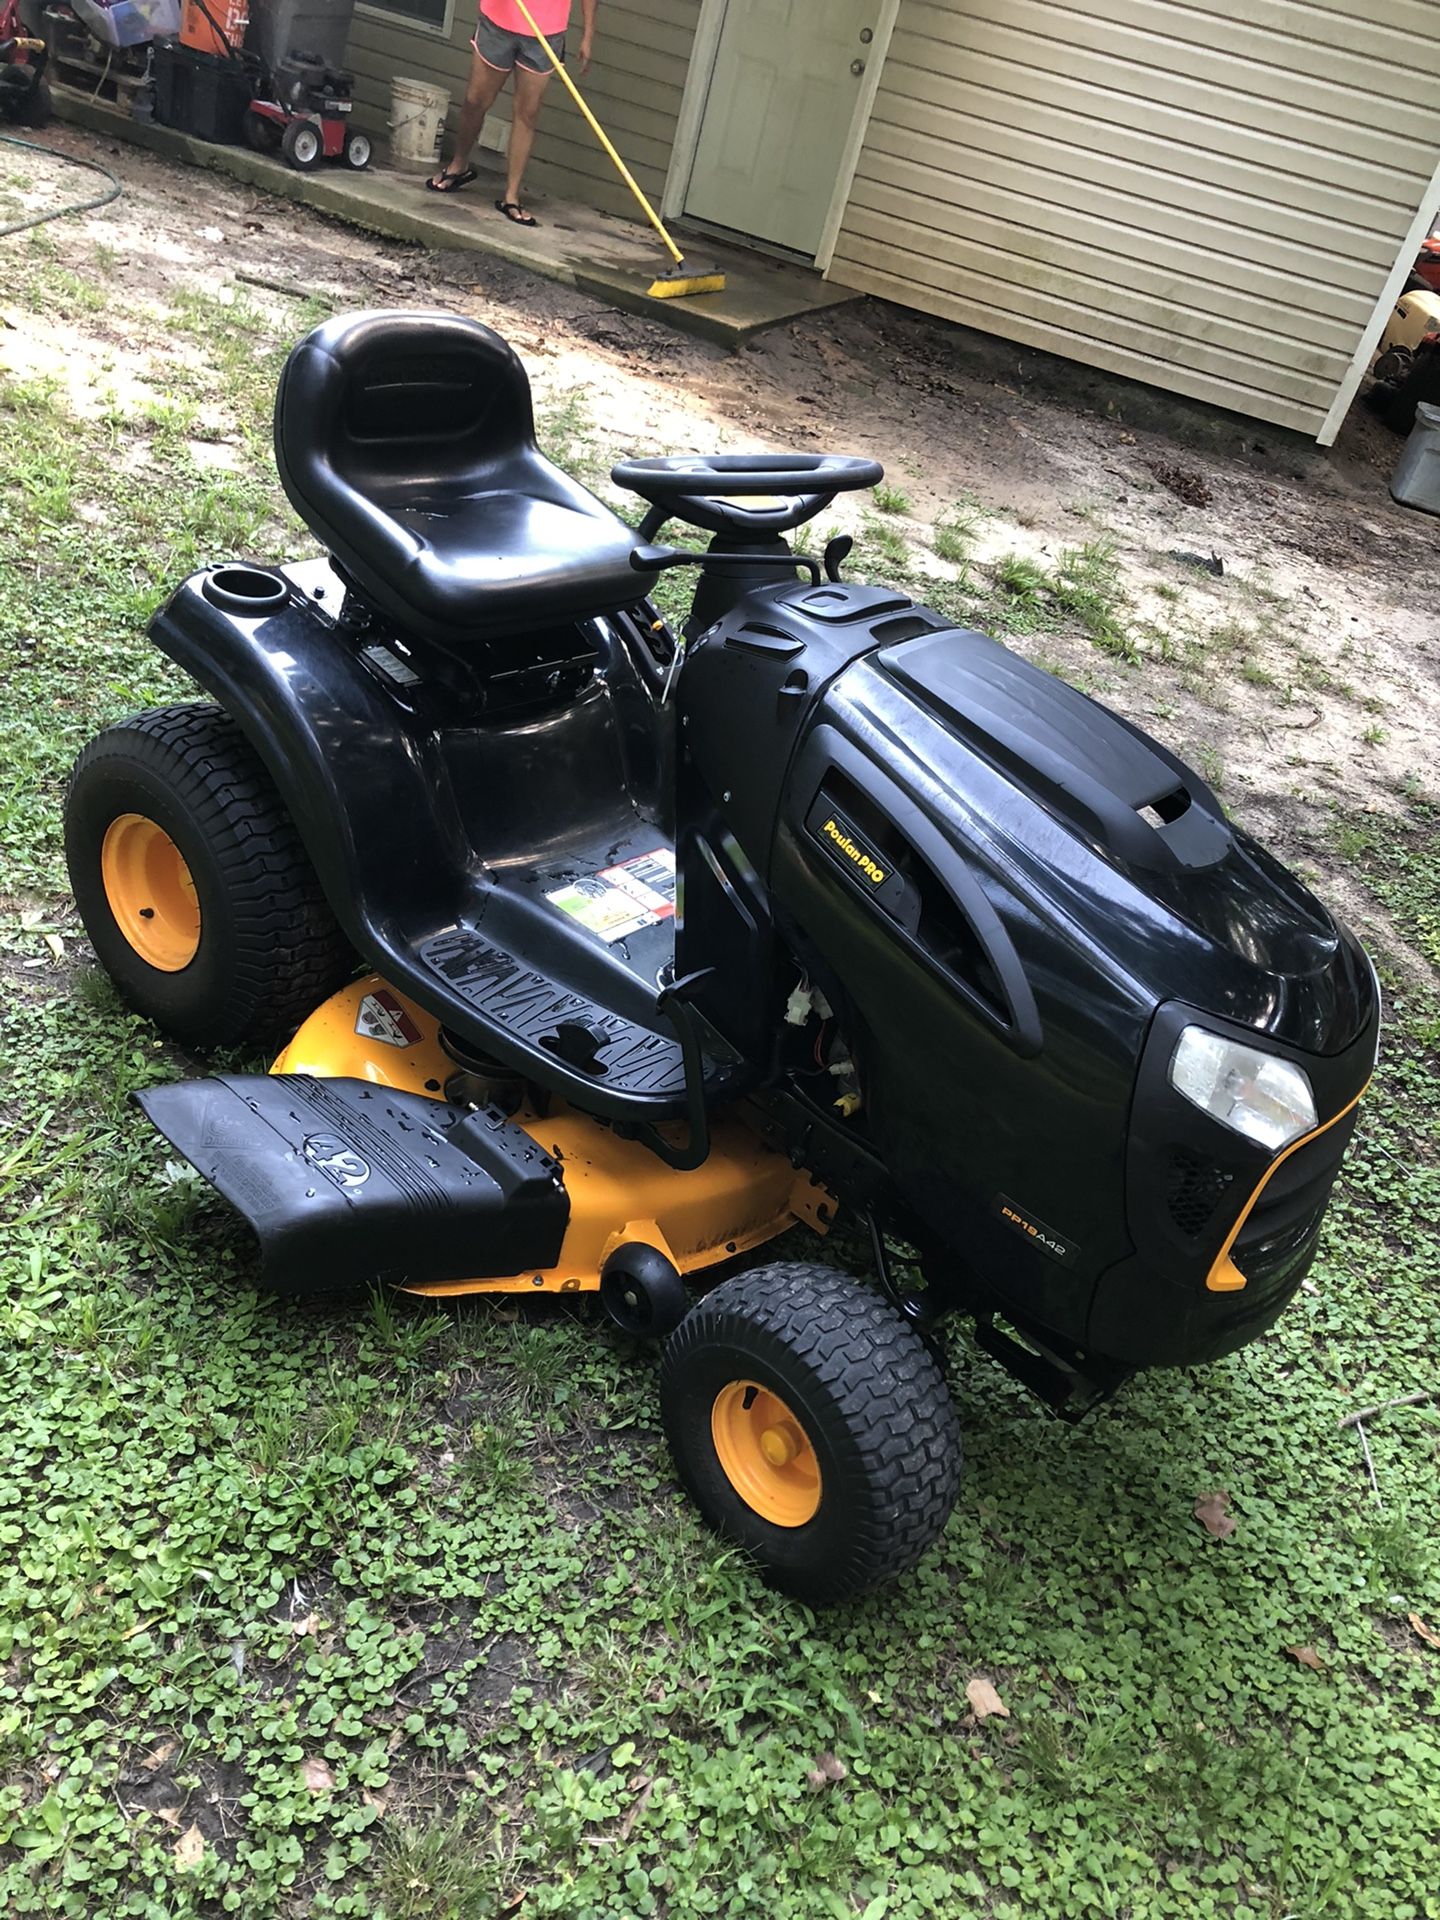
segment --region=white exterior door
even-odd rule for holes
[[[819,245],[856,108],[880,0],[727,0],[684,209],[688,215],[813,257]]]

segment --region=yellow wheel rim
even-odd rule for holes
[[[815,1451],[799,1420],[780,1396],[752,1381],[729,1382],[714,1399],[711,1418],[712,1438],[721,1467],[740,1498],[763,1519],[779,1527],[801,1527],[816,1515],[821,1499],[821,1476]]]
[[[139,814],[126,813],[111,821],[101,848],[101,875],[107,902],[115,922],[132,948],[151,966],[163,972],[181,972],[194,958],[200,944],[201,916],[192,875],[175,842],[155,822]]]

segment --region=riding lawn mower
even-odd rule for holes
[[[1292,874],[1232,824],[1200,775],[1140,730],[997,643],[885,587],[845,580],[846,537],[804,554],[785,536],[882,473],[874,461],[808,453],[623,460],[612,477],[646,504],[636,531],[539,453],[525,369],[496,333],[452,314],[378,311],[328,320],[292,351],[278,389],[274,440],[282,485],[325,553],[284,567],[221,564],[187,578],[152,621],[151,637],[211,698],[142,713],[102,732],[74,767],[65,831],[74,894],[98,956],[128,1000],[188,1049],[283,1046],[270,1072],[187,1079],[136,1096],[152,1123],[255,1229],[263,1284],[300,1295],[364,1281],[427,1296],[597,1294],[618,1327],[661,1340],[660,1413],[679,1474],[706,1518],[781,1587],[817,1604],[852,1595],[914,1564],[944,1525],[956,1495],[961,1444],[935,1332],[947,1315],[971,1315],[981,1344],[1062,1416],[1079,1417],[1143,1367],[1188,1367],[1230,1352],[1268,1329],[1306,1274],[1377,1049],[1379,990],[1363,950]],[[755,1264],[757,1251],[801,1223],[820,1239],[844,1217],[874,1249],[874,1285],[810,1259]],[[698,570],[691,612],[677,636],[646,590],[672,567]],[[672,520],[710,536],[703,552],[659,540]]]

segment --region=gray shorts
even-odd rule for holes
[[[498,26],[483,13],[479,17],[477,31],[470,44],[485,64],[499,71],[511,72],[517,65],[530,72],[549,74],[553,69],[538,39],[532,36],[511,32]],[[563,34],[548,37],[556,54],[563,62],[565,38]]]

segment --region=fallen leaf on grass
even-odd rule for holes
[[[173,1848],[173,1855],[179,1868],[188,1869],[197,1866],[205,1855],[205,1842],[197,1824],[193,1823],[180,1837]]]
[[[1198,1497],[1193,1508],[1195,1518],[1200,1521],[1212,1538],[1224,1540],[1236,1531],[1237,1521],[1227,1512],[1230,1496],[1226,1491],[1216,1491]]]
[[[1440,1649],[1440,1634],[1426,1624],[1417,1613],[1412,1612],[1407,1615],[1408,1624],[1420,1639],[1433,1648]]]
[[[1323,1671],[1323,1662],[1314,1647],[1307,1646],[1288,1646],[1284,1648],[1285,1653],[1291,1657],[1300,1665],[1315,1671]]]
[[[362,1791],[362,1802],[366,1807],[374,1809],[382,1817],[387,1810],[392,1790],[392,1786],[388,1785],[377,1792],[367,1789]]]
[[[335,1787],[334,1775],[329,1765],[323,1758],[312,1756],[304,1761],[301,1768],[303,1784],[313,1793],[321,1793],[332,1792]]]
[[[1011,1713],[991,1681],[980,1675],[974,1675],[966,1685],[966,1697],[977,1721],[982,1722],[990,1717],[996,1716],[1009,1719]]]
[[[848,1769],[833,1753],[825,1752],[817,1756],[814,1764],[808,1771],[806,1776],[810,1785],[817,1788],[840,1782],[847,1777]]]
[[[168,1826],[179,1829],[181,1817],[181,1808],[177,1806],[157,1806],[148,1810]]]
[[[166,1737],[159,1742],[150,1753],[140,1760],[139,1768],[146,1773],[153,1773],[166,1764],[179,1750],[179,1741],[171,1737]]]
[[[623,1818],[617,1836],[618,1844],[623,1845],[627,1842],[636,1823],[647,1807],[655,1788],[655,1780],[647,1778]]]
[[[312,1611],[299,1620],[289,1622],[290,1630],[295,1636],[316,1636],[330,1624],[316,1612]]]

